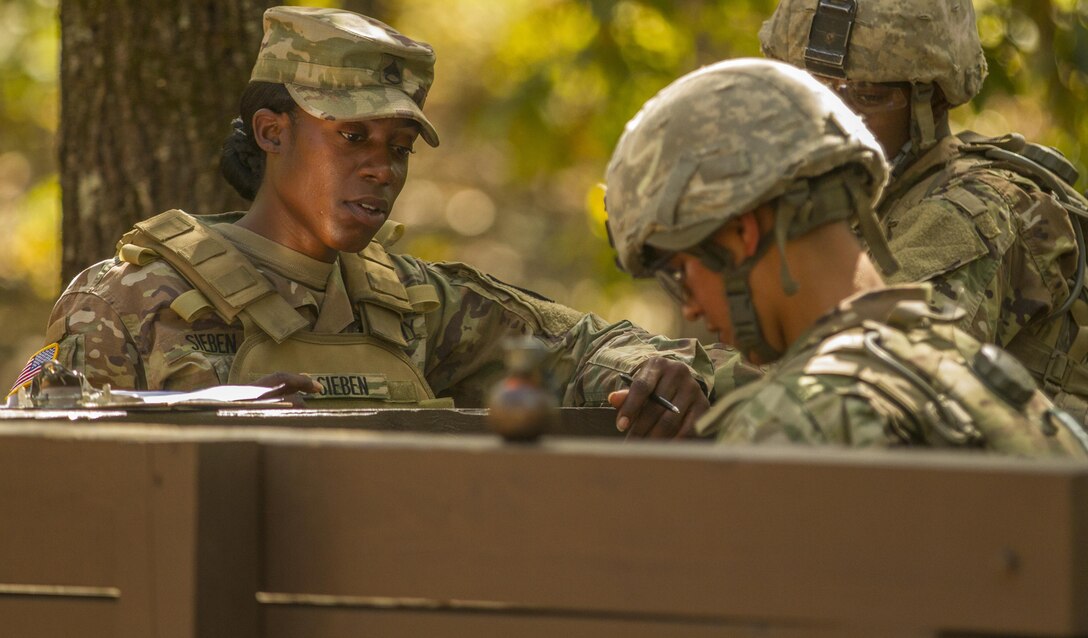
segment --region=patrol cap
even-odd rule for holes
[[[435,54],[430,44],[408,38],[380,21],[345,10],[308,7],[277,6],[264,12],[264,36],[250,80],[285,84],[291,96],[306,113],[327,120],[366,120],[388,118],[406,118],[419,122],[423,139],[432,146],[440,144],[437,132],[421,110],[432,82]]]

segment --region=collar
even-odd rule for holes
[[[839,332],[862,325],[866,321],[875,321],[886,323],[900,305],[907,302],[921,302],[928,306],[932,299],[932,287],[928,284],[905,284],[907,285],[890,286],[860,292],[843,300],[832,310],[822,316],[788,348],[782,359],[785,360]]]
[[[886,210],[883,203],[892,201],[900,196],[935,170],[943,167],[950,160],[962,154],[961,150],[964,145],[960,139],[953,135],[948,135],[940,139],[937,144],[926,152],[912,160],[913,154],[901,151],[894,160],[893,171],[894,178],[885,190],[880,208]],[[909,150],[905,146],[904,151]]]
[[[217,224],[212,227],[228,238],[251,260],[262,270],[269,270],[279,275],[316,291],[324,291],[330,275],[337,264],[320,261],[293,250],[242,227],[232,224]]]

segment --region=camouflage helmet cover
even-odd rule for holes
[[[978,35],[975,12],[970,0],[781,0],[775,12],[763,25],[759,34],[764,55],[803,68],[813,66],[805,61],[811,44],[814,19],[818,11],[844,13],[856,4],[856,12],[851,25],[838,35],[846,39],[843,69],[845,77],[851,80],[873,82],[909,82],[917,84],[937,83],[952,107],[966,103],[977,94],[987,73],[987,66]]]
[[[439,144],[437,132],[421,111],[433,80],[435,53],[429,44],[408,38],[380,21],[345,10],[308,7],[279,6],[268,9],[264,14],[264,36],[250,80],[285,84],[291,95],[303,110],[315,117],[328,120],[362,120],[401,117],[420,123],[422,136],[432,147]]]
[[[728,221],[781,196],[798,180],[820,176],[839,167],[858,163],[870,177],[861,188],[870,201],[857,204],[871,207],[887,180],[887,167],[879,145],[857,115],[850,111],[832,92],[803,71],[773,60],[739,59],[716,63],[680,78],[653,97],[627,125],[606,171],[606,203],[610,230],[622,267],[635,277],[650,276],[652,267],[647,261],[647,247],[671,253],[694,247]]]

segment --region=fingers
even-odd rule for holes
[[[660,370],[655,366],[651,366],[646,363],[637,370],[629,387],[624,400],[617,410],[616,425],[621,432],[626,432],[629,437],[643,437],[651,426],[666,409],[650,400],[661,374]]]
[[[635,373],[632,384],[617,413],[617,428],[627,432],[628,438],[673,438],[695,436],[695,422],[709,409],[709,402],[702,388],[684,364],[661,358],[647,360]],[[670,411],[652,399],[653,392],[669,401],[679,409],[679,414]],[[611,395],[610,404],[616,405]]]
[[[625,389],[616,391],[610,393],[607,398],[608,403],[614,408],[619,409],[626,399],[629,391]]]
[[[684,415],[678,438],[694,438],[697,434],[695,427],[696,422],[709,410],[709,400],[699,392],[699,399],[692,404]]]

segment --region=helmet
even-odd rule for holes
[[[966,103],[978,93],[988,70],[977,31],[975,14],[971,0],[781,0],[773,15],[763,25],[759,35],[764,55],[819,74],[869,82],[903,82],[938,85],[952,107]]]
[[[796,184],[851,164],[861,166],[860,201],[855,201],[852,212],[866,218],[887,179],[887,167],[878,143],[860,120],[831,91],[799,69],[772,60],[742,59],[720,62],[684,76],[653,97],[627,125],[607,168],[606,203],[609,230],[622,268],[636,277],[651,277],[659,257],[697,246],[728,221],[786,194]]]
[[[737,347],[747,356],[769,363],[780,355],[763,335],[748,279],[750,271],[775,240],[784,256],[786,241],[803,235],[821,225],[855,216],[875,256],[889,274],[896,268],[872,208],[887,180],[888,170],[878,143],[859,118],[830,91],[805,72],[785,64],[769,60],[741,59],[721,62],[682,77],[650,100],[627,126],[607,169],[606,205],[609,229],[622,267],[636,277],[652,275],[670,255],[681,250],[697,256],[707,266],[722,273]],[[775,230],[762,237],[755,253],[737,264],[722,246],[705,240],[726,222],[774,201]],[[797,290],[782,259],[782,289],[790,294]]]

